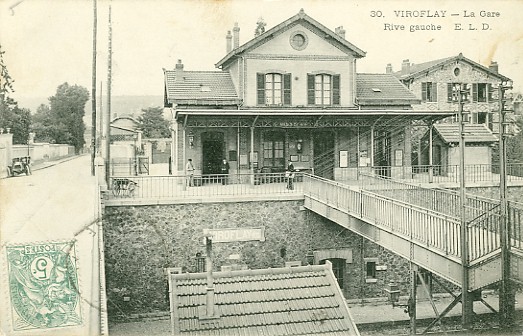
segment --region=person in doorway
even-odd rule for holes
[[[188,159],[187,163],[186,164],[186,180],[187,186],[194,186],[194,170],[195,170],[194,166],[192,162],[192,159]]]
[[[222,161],[221,166],[222,184],[224,185],[228,184],[228,177],[230,166],[226,159],[224,158]]]
[[[287,179],[287,189],[292,190],[294,189],[294,184],[293,186],[295,170],[293,163],[290,161],[289,160],[285,175]]]

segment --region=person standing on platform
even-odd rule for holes
[[[287,178],[287,189],[292,190],[294,189],[294,184],[293,186],[295,170],[293,163],[290,160],[289,162],[286,171],[285,175]]]
[[[226,159],[224,158],[222,161],[221,166],[222,184],[223,185],[229,184],[228,183],[228,177],[230,166]]]
[[[192,162],[192,159],[188,159],[187,163],[186,164],[186,180],[187,186],[194,186],[194,170],[195,170],[194,166]]]

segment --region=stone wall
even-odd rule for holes
[[[257,241],[213,244],[214,269],[219,270],[221,266],[235,264],[253,269],[284,266],[286,261],[299,261],[307,265],[307,255],[311,250],[324,256],[331,251],[345,250],[348,255],[343,271],[343,290],[347,299],[359,299],[384,296],[383,290],[391,279],[399,282],[404,294],[408,291],[409,267],[406,261],[395,255],[326,219],[302,208],[303,201],[267,201],[263,202],[251,202],[125,207],[107,207],[104,218],[105,260],[109,315],[114,316],[135,313],[145,313],[168,310],[167,285],[164,267],[182,267],[185,272],[197,272],[197,253],[204,254],[203,228],[265,227],[265,242]],[[374,279],[367,279],[365,261],[372,257],[379,269]]]

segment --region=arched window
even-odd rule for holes
[[[282,75],[277,73],[270,73],[265,75],[265,101],[266,105],[278,105],[282,104]]]
[[[291,73],[285,73],[285,74],[272,72],[270,73],[257,73],[257,104],[271,106],[291,105]]]
[[[307,86],[308,90],[308,105],[325,106],[340,105],[340,75],[333,75],[324,73],[322,74],[308,74]]]

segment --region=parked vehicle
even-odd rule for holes
[[[18,157],[20,158],[15,158],[12,160],[12,164],[7,167],[8,175],[9,177],[19,176],[23,174],[28,175],[32,174],[31,173],[30,161],[30,157]]]

